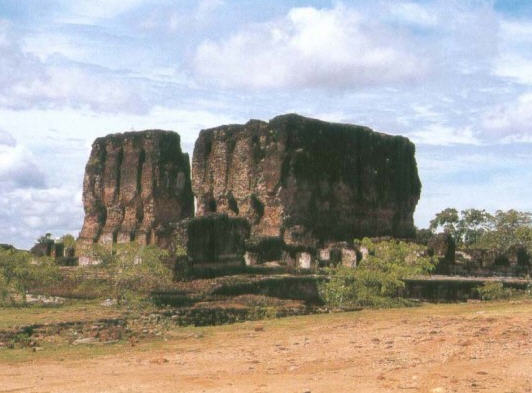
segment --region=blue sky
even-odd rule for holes
[[[180,132],[184,149],[191,152],[196,135],[203,128],[255,118],[268,120],[278,114],[294,112],[327,120],[366,125],[378,131],[408,136],[416,143],[418,164],[423,190],[415,215],[416,225],[424,228],[435,213],[447,207],[532,210],[532,2],[524,1],[443,0],[439,1],[374,1],[151,0],[0,0],[0,241],[27,248],[43,232],[78,234],[82,222],[81,187],[84,168],[93,139],[108,133],[149,128],[171,129]]]

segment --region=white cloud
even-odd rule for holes
[[[435,110],[433,106],[429,104],[412,104],[412,108],[415,114],[415,119],[420,119],[434,121],[439,121],[443,120],[444,115],[440,112]]]
[[[24,37],[21,43],[21,51],[37,56],[39,60],[43,62],[52,56],[57,55],[72,59],[85,59],[90,55],[85,47],[79,44],[73,37],[62,34],[47,32],[41,32],[34,34]]]
[[[476,134],[471,127],[461,127],[457,128],[438,123],[434,123],[408,133],[407,135],[416,143],[428,145],[435,145],[446,146],[459,144],[472,145],[478,145],[481,143]]]
[[[54,107],[58,106],[87,107],[100,112],[133,112],[142,113],[148,110],[149,104],[136,92],[130,88],[129,81],[103,73],[91,72],[81,67],[75,66],[47,66],[46,71],[46,77],[21,81],[2,92],[0,96],[0,105],[9,108],[26,108],[35,106]]]
[[[0,211],[0,221],[9,225],[0,225],[0,238],[2,242],[8,242],[22,248],[30,248],[37,238],[46,232],[50,232],[57,237],[67,233],[71,233],[77,236],[79,225],[83,217],[82,205],[77,191],[69,186],[58,188],[51,188],[42,190],[26,189],[4,190],[0,191],[0,203],[2,207]]]
[[[510,20],[502,20],[500,24],[500,35],[503,41],[510,42],[532,43],[532,22],[528,21]]]
[[[196,12],[196,16],[198,19],[202,19],[210,15],[226,3],[222,0],[199,0],[198,3]]]
[[[31,152],[22,146],[0,144],[0,188],[5,190],[19,188],[41,188],[45,187],[46,181],[45,176],[37,164]]]
[[[500,24],[499,39],[499,55],[495,60],[493,68],[493,74],[499,77],[510,78],[519,83],[527,85],[532,85],[532,58],[531,54],[532,48],[532,24],[530,21],[512,20],[501,20]]]
[[[392,14],[400,20],[406,22],[410,24],[416,25],[424,27],[435,27],[438,23],[438,14],[432,13],[426,8],[416,3],[410,2],[393,2],[390,8]]]
[[[49,69],[50,82],[42,87],[42,95],[48,100],[63,102],[71,106],[86,105],[99,112],[116,111],[122,111],[140,113],[144,113],[148,111],[150,105],[135,88],[142,88],[138,85],[132,86],[133,81],[104,72],[90,71],[79,67],[54,67]]]
[[[532,58],[528,58],[520,53],[516,52],[512,53],[506,53],[501,55],[496,61],[494,67],[494,75],[501,77],[511,78],[520,83],[527,85],[532,85]]]
[[[61,21],[71,23],[83,23],[90,24],[99,19],[110,19],[141,5],[146,0],[77,0],[75,1],[67,0],[64,1],[66,10],[67,10],[66,15],[60,18]]]
[[[398,31],[390,31],[381,25],[365,20],[363,16],[350,8],[340,5],[332,9],[294,8],[283,18],[252,26],[233,35],[225,40],[204,42],[198,47],[194,61],[195,70],[198,77],[207,79],[225,87],[268,88],[299,87],[344,89],[372,85],[386,84],[420,79],[426,70],[427,62],[417,56]]]
[[[16,141],[14,137],[9,133],[8,132],[1,129],[0,130],[0,146],[2,145],[12,147],[16,146]]]
[[[181,7],[177,4],[170,2],[160,7],[151,7],[149,11],[146,15],[142,15],[142,18],[138,24],[143,30],[152,31],[157,31],[157,30],[174,34],[178,31],[187,32],[193,31],[201,25],[208,26],[209,21],[216,16],[215,12],[221,7],[225,5],[225,1],[221,0],[198,0],[194,8],[190,9],[186,9],[186,7]],[[168,37],[169,40],[175,37]]]
[[[51,108],[59,106],[86,107],[102,112],[128,112],[143,113],[147,112],[150,106],[142,95],[142,84],[100,67],[63,62],[59,63],[51,63],[40,60],[36,55],[24,51],[7,24],[0,24],[0,35],[6,38],[0,39],[0,106],[5,108],[24,109],[35,107],[44,107]]]
[[[514,101],[507,104],[496,107],[485,113],[482,122],[483,127],[486,131],[487,136],[498,139],[503,142],[532,142],[532,91],[521,95]]]

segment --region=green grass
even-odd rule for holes
[[[121,353],[132,351],[146,351],[158,349],[162,347],[165,342],[161,339],[153,339],[141,343],[137,346],[131,347],[130,343],[124,340],[112,344],[98,345],[70,345],[66,343],[56,344],[52,344],[46,343],[41,346],[42,351],[33,352],[33,348],[26,348],[8,349],[0,350],[0,363],[16,363],[29,361],[48,360],[62,361],[69,360],[84,359]]]
[[[127,340],[123,339],[115,343],[107,344],[85,345],[71,345],[64,341],[57,343],[44,343],[40,346],[42,350],[34,352],[32,348],[0,349],[0,364],[5,363],[18,363],[50,360],[57,361],[62,361],[91,359],[96,357],[132,353],[139,353],[167,349],[169,345],[178,343],[183,340],[203,340],[210,337],[214,337],[216,330],[212,330],[196,327],[178,327],[169,333],[167,339],[160,337],[154,337],[140,341],[134,346]]]
[[[115,307],[105,307],[100,305],[98,301],[73,301],[63,305],[51,306],[34,305],[15,307],[0,307],[0,330],[10,329],[22,325],[52,323],[75,321],[92,320],[106,318],[112,318],[119,317],[124,312]]]

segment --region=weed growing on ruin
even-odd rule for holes
[[[424,247],[416,244],[392,240],[373,243],[369,238],[362,241],[362,247],[368,248],[368,256],[362,260],[356,269],[342,266],[328,269],[328,280],[321,283],[319,289],[323,300],[328,306],[336,308],[367,307],[375,307],[382,308],[408,305],[413,304],[403,297],[405,285],[404,279],[417,275],[426,274],[433,270],[435,266],[435,259],[424,255]]]

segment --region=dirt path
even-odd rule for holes
[[[140,346],[127,349],[116,354],[85,359],[60,361],[43,359],[33,362],[0,364],[0,392],[269,392],[434,392],[503,392],[507,393],[532,392],[532,304],[489,304],[430,306],[414,309],[321,315],[203,329],[176,330],[171,338],[157,349]]]

